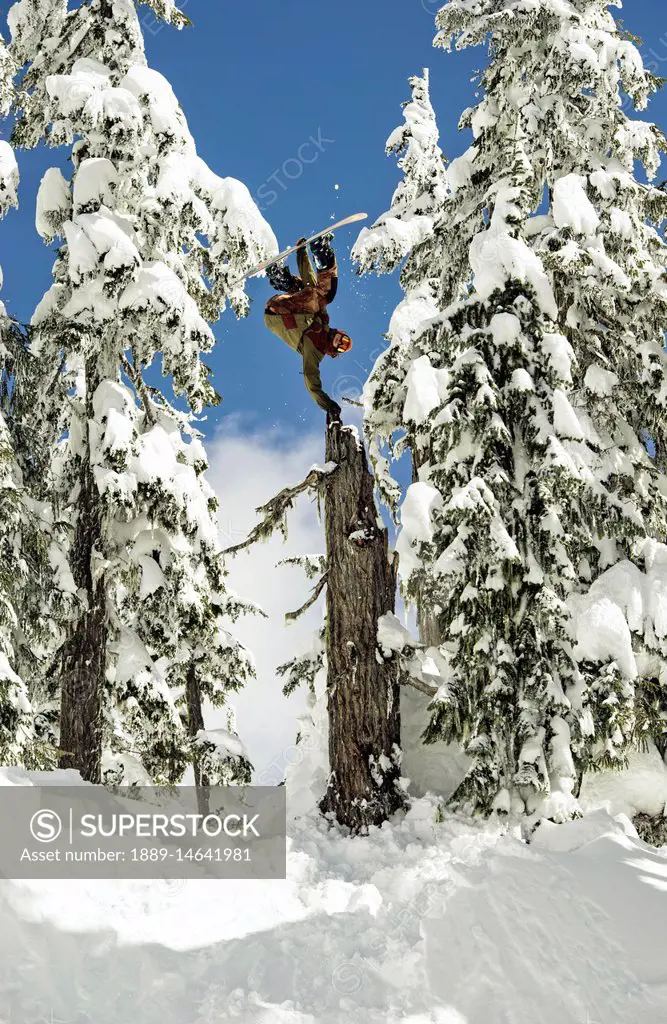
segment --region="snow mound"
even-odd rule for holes
[[[225,729],[219,728],[218,729],[202,730],[198,732],[194,742],[199,746],[212,746],[216,754],[222,760],[230,757],[248,757],[246,748],[239,738]]]
[[[69,184],[58,167],[51,167],[45,173],[39,187],[36,204],[36,230],[47,242],[62,232],[63,225],[69,214],[71,203]]]
[[[664,960],[664,916],[667,909],[667,857],[637,840],[628,821],[600,811],[576,823],[539,830],[529,846],[499,820],[473,824],[453,817],[438,823],[436,801],[425,797],[401,818],[363,838],[347,839],[313,815],[296,819],[290,828],[287,881],[0,882],[0,1015],[16,1021],[59,1020],[87,1024],[227,1024],[469,1024],[598,1021],[626,1024],[667,1019],[667,967]],[[29,785],[49,779],[17,769],[2,769],[4,784]]]
[[[512,189],[499,188],[493,215],[489,227],[473,237],[469,252],[470,265],[474,275],[474,288],[480,299],[485,301],[497,290],[503,290],[508,278],[514,278],[533,288],[538,305],[546,315],[555,320],[558,314],[555,298],[548,278],[537,254],[520,238],[515,235],[508,225],[508,216],[516,211]]]
[[[601,809],[610,814],[632,818],[638,814],[646,814],[652,817],[657,817],[667,812],[667,767],[654,746],[646,752],[630,752],[628,768],[621,772],[609,771],[589,774],[584,777],[579,802],[583,810],[591,812]]]

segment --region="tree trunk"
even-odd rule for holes
[[[65,645],[62,662],[60,743],[61,767],[78,769],[84,780],[93,783],[101,782],[102,730],[102,704],[105,681],[108,630],[106,612],[104,572],[94,572],[94,561],[102,555],[102,518],[99,495],[91,465],[90,448],[88,443],[80,467],[80,488],[77,504],[78,510],[71,566],[77,588],[87,604]],[[86,432],[93,414],[92,401],[99,380],[90,360],[86,368]]]
[[[373,482],[364,450],[355,430],[334,423],[327,429],[326,460],[339,466],[326,488],[324,497],[328,574],[327,599],[327,632],[330,780],[321,808],[324,814],[331,813],[355,834],[371,825],[379,825],[404,803],[396,784],[400,774],[400,711],[398,666],[395,658],[384,662],[378,655],[377,632],[378,618],[395,609],[396,571],[389,556],[387,531],[381,525],[375,503]]]
[[[417,610],[418,614],[418,630],[420,642],[427,647],[438,647],[442,641],[442,635],[439,627],[437,615],[429,606],[422,596],[419,597]],[[423,595],[423,588],[421,588],[420,595]]]
[[[204,730],[204,721],[202,709],[201,692],[194,665],[191,665],[188,670],[186,682],[186,694],[188,734],[192,741],[200,731]],[[208,814],[210,809],[208,791],[210,784],[210,779],[202,773],[200,759],[197,746],[192,746],[192,759],[195,785],[198,789],[198,809],[201,814]]]

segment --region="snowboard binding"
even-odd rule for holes
[[[335,263],[335,255],[331,243],[334,236],[332,231],[316,239],[311,243],[310,247],[316,267],[318,271],[328,270],[334,267]]]
[[[267,269],[267,277],[273,289],[281,293],[291,293],[298,292],[301,288],[299,280],[293,275],[285,261],[281,263],[277,263]]]

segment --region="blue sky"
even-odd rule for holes
[[[401,103],[409,97],[408,77],[428,65],[445,154],[453,158],[468,144],[457,132],[458,115],[474,98],[470,75],[486,60],[483,49],[450,55],[432,48],[437,0],[339,0],[329,5],[312,4],[312,0],[244,0],[243,4],[189,0],[183,5],[194,26],[182,32],[157,24],[148,10],[142,9],[149,63],[170,80],[184,109],[201,155],[218,174],[240,177],[257,197],[283,246],[350,213],[367,210],[373,218],[386,209],[398,178],[395,162],[384,155],[384,142],[401,119]],[[276,428],[287,436],[317,429],[323,417],[304,390],[298,357],[263,328],[261,312],[269,289],[265,279],[255,279],[248,287],[254,303],[249,320],[238,323],[229,311],[215,328],[219,343],[211,358],[217,388],[225,397],[222,409],[211,414],[208,430],[227,414],[240,415],[252,429]],[[344,230],[336,239],[343,276],[339,296],[331,310],[332,322],[350,332],[356,344],[350,356],[323,363],[324,383],[334,390],[359,388],[371,368],[392,311],[400,296],[396,278],[356,278],[347,259],[357,229]],[[67,159],[63,152],[20,153],[23,208],[0,225],[0,260],[5,271],[4,301],[13,314],[26,320],[49,283],[52,255],[34,232],[34,196],[44,168]],[[653,0],[634,0],[624,17],[629,28],[644,38],[644,57],[667,76],[667,15],[656,22]],[[654,100],[649,115],[664,127],[667,117],[667,97]]]

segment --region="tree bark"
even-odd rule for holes
[[[90,447],[87,443],[80,470],[79,483],[78,510],[71,566],[76,585],[85,602],[85,607],[65,645],[62,661],[60,741],[61,767],[77,769],[84,780],[93,783],[101,782],[102,732],[102,705],[105,680],[108,633],[104,572],[95,573],[94,560],[102,554],[102,514],[99,495],[91,464]],[[99,381],[91,360],[86,368],[86,430],[93,414],[92,400]]]
[[[373,478],[356,431],[334,423],[327,429],[326,460],[338,465],[324,493],[328,575],[327,598],[327,631],[330,780],[320,809],[356,834],[371,825],[380,825],[404,803],[396,784],[400,774],[400,718],[399,669],[396,657],[385,661],[378,655],[377,630],[378,618],[395,609],[396,573],[393,561],[389,556],[387,531],[381,524],[375,504]]]
[[[442,641],[442,635],[438,623],[437,614],[428,606],[423,597],[423,592],[424,588],[422,588],[420,597],[418,601],[418,629],[420,641],[425,647],[438,647]]]

